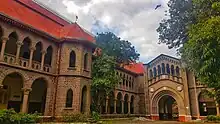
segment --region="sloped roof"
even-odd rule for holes
[[[143,74],[145,72],[143,63],[131,63],[133,64],[125,65],[124,68],[125,69],[134,73],[139,74]]]
[[[60,39],[64,38],[82,40],[82,39],[94,43],[94,37],[84,31],[78,24],[74,23],[70,23],[67,21],[58,16],[39,5],[31,0],[0,0],[0,13],[6,15],[12,19],[27,25],[40,31],[42,31],[51,36],[57,38],[55,39]]]

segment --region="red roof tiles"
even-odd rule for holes
[[[36,29],[44,32],[54,37],[59,39],[64,38],[69,38],[83,40],[81,39],[86,40],[91,42],[95,42],[94,37],[85,32],[79,25],[75,23],[71,24],[49,11],[43,8],[42,7],[31,0],[0,0],[0,12],[7,16],[20,22],[28,25]]]
[[[138,74],[143,74],[145,72],[143,63],[135,63],[128,65],[124,66],[125,69]]]

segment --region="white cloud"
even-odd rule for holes
[[[158,35],[156,31],[157,27],[159,26],[159,22],[164,18],[164,11],[168,8],[166,4],[169,0],[39,0],[68,18],[74,22],[76,14],[79,18],[78,23],[87,30],[91,31],[94,21],[98,20],[105,24],[110,29],[116,27],[119,31],[119,35],[122,39],[129,40],[136,47],[137,51],[141,54],[140,61],[147,62],[151,59],[162,53],[167,54],[174,56],[176,54],[175,50],[169,50],[166,45],[162,44],[158,45]],[[156,10],[154,9],[159,3],[163,6]]]

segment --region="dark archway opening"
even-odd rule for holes
[[[208,95],[208,91],[202,91],[199,95],[198,101],[199,99],[199,105],[200,115],[203,116],[211,115],[215,115],[217,114],[216,105],[214,100],[215,99],[209,96]]]
[[[122,101],[121,103],[122,98],[122,94],[119,92],[117,96],[116,109],[117,114],[121,114],[122,106]]]
[[[86,101],[87,103],[86,99],[87,89],[85,85],[82,90],[81,101],[81,113],[85,113],[86,111]]]
[[[110,92],[109,97],[109,107],[110,111],[109,109],[110,114],[113,114],[114,112],[114,93],[112,92]]]
[[[162,120],[178,120],[179,116],[178,110],[178,106],[176,100],[172,97],[168,95],[163,96],[161,99],[160,99],[158,103],[159,109],[159,119]]]
[[[23,94],[22,90],[23,84],[23,80],[21,76],[17,73],[14,73],[7,75],[3,81],[3,87],[4,88],[0,89],[1,105],[1,109],[13,109],[17,112],[20,112],[23,99]]]
[[[133,114],[134,114],[134,96],[131,96],[130,109],[130,113]]]
[[[46,101],[47,91],[47,83],[44,79],[40,78],[38,79],[37,79],[33,82],[32,87],[32,91],[30,92],[29,99],[29,104],[28,113],[33,113],[37,112],[43,114],[44,114]]]
[[[128,95],[126,94],[124,98],[124,114],[127,114],[128,112]]]

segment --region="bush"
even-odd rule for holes
[[[84,114],[63,114],[62,119],[63,122],[86,122],[87,120],[87,116]]]
[[[209,121],[218,122],[220,122],[220,116],[210,115],[208,115],[206,119]]]
[[[97,112],[93,111],[92,114],[92,119],[97,122],[98,121],[100,120],[100,114]]]
[[[39,115],[37,114],[31,114],[17,113],[12,109],[8,110],[0,110],[0,123],[3,124],[29,124],[36,123],[39,119]]]

